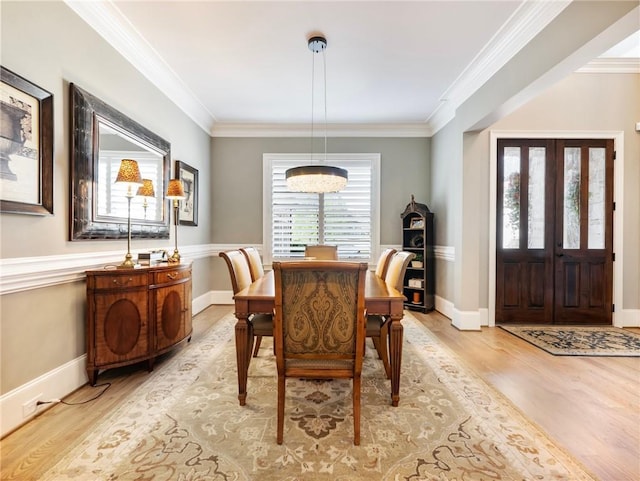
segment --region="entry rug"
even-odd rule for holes
[[[640,334],[620,328],[604,326],[508,326],[504,325],[499,327],[554,355],[575,356],[613,356],[640,357]]]
[[[361,446],[353,446],[350,380],[305,381],[288,379],[284,444],[276,445],[276,371],[270,338],[265,338],[258,358],[252,359],[249,373],[247,406],[238,405],[234,331],[235,318],[228,315],[157,370],[91,433],[79,441],[59,463],[46,473],[45,480],[235,481],[239,480],[280,481],[308,480],[349,481],[401,480],[406,481],[558,480],[573,481],[595,480],[580,464],[555,444],[496,391],[481,380],[409,313],[404,316],[405,331],[399,407],[390,406],[390,384],[369,339],[362,384]]]

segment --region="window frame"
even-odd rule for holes
[[[273,249],[272,240],[273,217],[272,200],[272,175],[274,163],[278,165],[287,164],[293,167],[305,164],[326,164],[349,169],[349,163],[358,162],[369,162],[371,167],[371,227],[371,257],[366,261],[371,265],[374,261],[376,255],[379,251],[380,239],[380,153],[348,153],[342,154],[336,153],[318,154],[314,155],[307,153],[263,153],[263,261],[265,266],[270,268],[273,260],[272,253]]]

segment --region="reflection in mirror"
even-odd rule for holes
[[[169,210],[164,194],[169,179],[170,161],[170,144],[149,130],[89,93],[71,83],[72,140],[71,161],[71,187],[72,193],[70,219],[70,240],[93,239],[127,239],[127,200],[124,186],[115,183],[121,160],[127,158],[137,160],[142,178],[152,180],[154,192],[152,197],[135,196],[131,203],[131,238],[169,239]]]
[[[163,212],[162,205],[162,195],[164,191],[163,172],[163,155],[151,147],[141,143],[102,119],[98,119],[99,139],[99,148],[96,191],[96,205],[97,219],[109,220],[114,217],[127,219],[126,186],[115,182],[121,160],[126,158],[136,160],[143,179],[148,179],[153,183],[154,197],[135,196],[131,201],[131,214],[132,222],[143,221],[161,221]]]

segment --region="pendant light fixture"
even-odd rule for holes
[[[344,169],[323,164],[312,164],[288,169],[285,174],[287,186],[290,191],[313,193],[327,193],[341,191],[347,184],[348,172]],[[312,73],[312,89],[311,128],[311,156],[313,161],[314,115],[314,86],[315,54],[322,52],[323,56],[324,88],[324,120],[325,124],[324,141],[324,159],[326,163],[327,147],[327,112],[326,89],[326,63],[324,54],[327,44],[326,38],[319,36],[314,36],[308,40],[308,48],[313,52]]]

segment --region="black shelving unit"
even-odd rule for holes
[[[434,246],[433,223],[434,215],[425,204],[416,203],[412,194],[411,201],[401,214],[402,222],[402,249],[416,254],[416,258],[410,263],[405,274],[403,292],[406,298],[405,307],[409,309],[425,312],[435,309],[434,274]],[[422,265],[417,264],[422,260]]]

